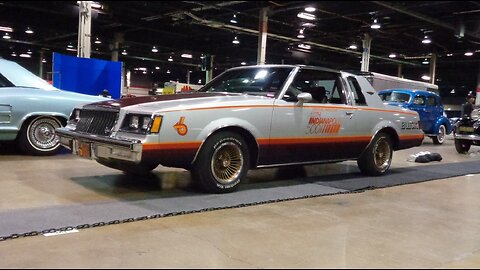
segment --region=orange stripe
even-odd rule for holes
[[[202,142],[178,142],[176,143],[154,143],[144,144],[143,146],[143,150],[160,150],[179,149],[195,149],[200,147],[201,143]]]
[[[249,106],[226,106],[214,107],[202,108],[180,109],[176,109],[161,111],[162,112],[188,111],[209,110],[229,109],[258,108],[298,108],[297,106],[293,106],[289,105],[283,106],[275,105],[277,106],[267,105],[253,105]],[[416,116],[418,114],[414,112],[401,111],[373,108],[346,107],[340,106],[328,106],[322,105],[324,106],[302,106],[305,108],[319,108],[333,110],[343,109],[346,110],[363,110],[383,112],[389,112]]]

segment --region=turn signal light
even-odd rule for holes
[[[154,119],[150,132],[153,133],[158,133],[160,129],[162,121],[162,116],[155,116]]]

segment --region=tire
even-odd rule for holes
[[[471,146],[471,142],[470,142],[466,140],[461,140],[455,139],[455,147],[457,152],[461,154],[466,154],[469,150]]]
[[[236,190],[242,180],[246,175],[248,171],[250,162],[250,154],[246,142],[240,135],[232,132],[221,132],[214,134],[208,138],[202,147],[191,169],[192,177],[196,184],[200,186],[204,191],[212,193],[227,193]]]
[[[389,168],[391,164],[393,153],[392,147],[392,143],[390,138],[387,134],[383,133],[378,133],[361,155],[357,162],[358,167],[362,173],[367,175],[378,176],[384,174]]]
[[[446,135],[446,129],[445,125],[440,125],[438,132],[438,135],[432,137],[433,143],[439,145],[444,143]]]
[[[144,162],[138,163],[140,164],[135,164],[127,162],[120,161],[116,161],[105,159],[98,159],[97,162],[105,166],[122,171],[126,174],[130,175],[139,176],[147,176],[151,174],[151,171],[155,169],[158,165],[158,163]]]
[[[62,127],[62,123],[56,118],[44,116],[39,116],[31,120],[30,120],[23,125],[18,137],[18,143],[20,148],[24,153],[33,155],[44,156],[56,154],[60,146],[58,137],[55,133],[55,129]]]

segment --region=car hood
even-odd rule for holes
[[[0,95],[5,98],[9,96],[17,98],[25,97],[30,99],[34,98],[38,98],[40,99],[45,98],[49,98],[61,100],[74,100],[85,103],[89,103],[103,101],[112,100],[103,97],[84,94],[73,92],[55,89],[42,89],[30,87],[2,87],[0,90]]]
[[[145,111],[152,112],[184,109],[203,108],[215,106],[219,106],[220,103],[224,105],[231,104],[241,104],[245,105],[264,100],[273,101],[274,99],[269,97],[231,93],[209,93],[198,92],[194,93],[182,93],[170,95],[162,95],[127,98],[116,100],[100,102],[87,105],[87,107],[92,107],[90,106],[117,109],[124,108],[131,111]]]

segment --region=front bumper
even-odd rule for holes
[[[476,141],[480,141],[480,136],[475,134],[469,134],[471,135],[463,134],[454,134],[454,138],[460,140],[467,140]]]
[[[120,139],[107,137],[76,132],[66,128],[60,128],[55,130],[61,145],[71,150],[73,154],[86,158],[93,159],[108,159],[130,161],[130,162],[139,163],[142,157],[142,144],[140,140]]]

